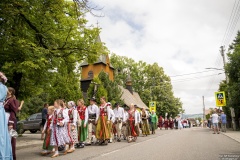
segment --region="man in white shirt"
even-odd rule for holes
[[[117,133],[117,141],[119,142],[121,141],[121,137],[122,123],[125,122],[124,109],[121,107],[120,106],[117,102],[115,105],[115,109],[113,110],[115,115],[115,126]]]
[[[216,134],[216,131],[219,135],[218,125],[219,119],[218,113],[217,115],[215,110],[212,115],[212,122],[214,130],[214,133],[212,134]]]
[[[89,116],[88,123],[88,136],[87,140],[85,144],[87,145],[91,145],[92,141],[92,132],[96,133],[96,126],[99,116],[99,109],[97,105],[96,104],[96,100],[93,98],[90,99],[90,104],[87,109],[88,109],[88,115],[89,113],[88,118]]]
[[[123,139],[126,140],[127,136],[127,130],[126,125],[128,118],[129,114],[128,116],[128,110],[127,112],[128,107],[126,105],[124,108],[124,119],[125,119],[122,124],[122,131]]]
[[[139,107],[140,106],[134,105],[137,117],[137,126],[138,132],[137,133],[139,137],[140,130],[141,116],[140,112],[138,111]]]

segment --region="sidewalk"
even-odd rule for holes
[[[223,134],[228,137],[240,143],[240,131],[229,131],[229,130],[226,132],[221,132],[221,134]]]
[[[24,148],[28,148],[32,147],[39,146],[41,147],[43,143],[42,139],[41,141],[40,139],[40,135],[41,137],[40,133],[38,133],[32,134],[27,132],[23,134],[22,137],[17,137],[16,148],[18,150]]]

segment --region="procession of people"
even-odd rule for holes
[[[97,100],[94,98],[89,99],[89,106],[87,107],[83,99],[79,99],[76,104],[74,101],[64,102],[66,101],[62,99],[55,100],[53,105],[44,104],[42,120],[43,128],[41,132],[41,139],[43,140],[43,144],[41,154],[44,156],[49,155],[53,158],[57,157],[61,154],[64,155],[72,153],[78,148],[83,148],[86,146],[95,144],[100,145],[106,145],[115,141],[120,142],[124,140],[129,143],[137,141],[137,137],[150,135],[150,133],[155,134],[155,130],[158,128],[173,129],[175,122],[172,117],[164,118],[160,115],[159,119],[154,110],[150,112],[147,108],[143,108],[133,103],[128,106],[123,107],[118,103],[113,105],[107,101],[105,97],[101,97],[100,100],[101,103],[98,107]],[[7,88],[4,84],[7,80],[6,76],[0,71],[0,110],[1,126],[3,126],[3,130],[1,130],[1,135],[3,135],[4,147],[0,149],[0,156],[10,160],[16,160],[16,133],[15,135],[17,121],[16,114],[21,108],[23,103],[19,103],[14,94],[15,90],[11,87]],[[181,118],[177,117],[178,125],[182,123]],[[177,127],[181,129],[183,127],[179,126]]]

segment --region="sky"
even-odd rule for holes
[[[237,22],[235,30],[231,29],[233,36],[223,42],[223,39],[226,31],[235,0],[130,0],[93,0],[91,5],[103,9],[100,11],[95,11],[95,15],[105,15],[101,17],[95,17],[89,14],[85,17],[89,20],[89,24],[98,25],[101,29],[101,39],[112,53],[132,58],[136,61],[144,61],[150,64],[157,62],[164,70],[165,74],[171,77],[174,93],[175,96],[180,98],[186,113],[190,114],[203,112],[203,105],[202,96],[204,96],[206,109],[215,107],[215,103],[214,92],[218,90],[219,82],[225,79],[225,76],[221,70],[208,70],[205,68],[223,68],[222,58],[219,51],[221,45],[227,45],[232,41],[239,26]]]

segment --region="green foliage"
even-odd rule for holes
[[[92,82],[89,87],[88,90],[88,98],[90,98],[95,97],[97,101],[97,104],[100,104],[100,98],[104,96],[105,97],[106,97],[107,102],[108,100],[108,93],[101,81],[98,77],[95,77],[92,81]],[[96,83],[97,85],[98,86],[96,91],[94,93],[94,87]]]
[[[239,99],[240,95],[240,57],[240,32],[238,32],[236,37],[233,43],[230,47],[229,53],[227,54],[229,61],[226,66],[226,71],[228,74],[229,78],[229,82],[226,88],[226,89],[230,94],[227,103],[227,107],[233,107],[235,110],[236,119],[240,118],[239,116],[240,112],[240,103]],[[229,116],[229,111],[228,114]]]
[[[130,73],[132,80],[132,85],[135,92],[138,92],[144,103],[148,105],[151,99],[157,102],[157,115],[165,115],[166,112],[168,115],[172,115],[173,117],[182,112],[182,104],[179,98],[174,97],[170,78],[164,73],[163,68],[156,63],[152,64],[147,64],[141,61],[135,62],[133,59],[122,56],[119,56],[115,54],[111,54],[111,62],[116,69],[115,76],[115,81],[120,85],[124,85],[128,74]]]
[[[43,103],[47,102],[51,103],[58,98],[63,98],[67,100],[76,100],[82,97],[80,90],[79,77],[80,73],[76,71],[80,63],[84,60],[91,62],[95,61],[99,57],[100,53],[103,54],[107,53],[107,50],[102,43],[96,41],[100,31],[98,28],[90,27],[86,27],[87,20],[85,18],[86,8],[79,8],[73,1],[57,0],[46,0],[42,1],[26,0],[1,0],[0,5],[0,66],[0,70],[5,73],[9,80],[7,85],[16,89],[16,95],[18,99],[24,99],[26,103],[24,105],[21,114],[25,117],[31,114],[39,111]],[[41,97],[46,94],[45,98]]]
[[[121,91],[117,83],[115,82],[117,81],[112,81],[110,80],[108,75],[104,72],[102,71],[98,76],[107,92],[108,97],[107,98],[110,103],[111,101],[111,104],[115,104],[117,102],[121,104],[123,104],[122,100],[121,99],[122,92]]]

